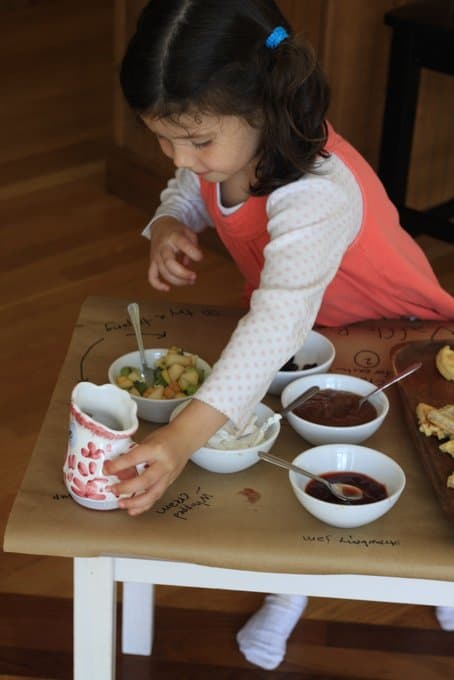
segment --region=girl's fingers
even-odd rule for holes
[[[165,249],[156,259],[156,263],[160,276],[173,285],[186,285],[193,282],[197,275],[177,260],[174,253],[169,249]]]
[[[184,266],[183,262],[174,259],[166,261],[167,276],[172,278],[176,281],[178,281],[185,284],[190,283],[195,280],[196,276],[195,272],[188,268]]]
[[[104,466],[104,470],[107,474],[117,476],[121,481],[111,485],[112,492],[119,496],[142,493],[156,487],[162,479],[166,479],[171,471],[162,461],[157,460],[145,462],[150,457],[150,452],[148,448],[143,446],[137,445],[130,453],[122,455],[112,461],[108,461]],[[145,469],[139,474],[123,476],[125,471],[130,471],[131,467],[131,459],[134,459],[133,466],[145,463]]]
[[[113,460],[105,460],[103,467],[103,473],[109,475],[117,475],[122,472],[142,463],[147,463],[147,455],[149,452],[145,446],[137,445],[127,453],[120,455]]]
[[[170,286],[166,283],[161,280],[158,266],[156,262],[152,261],[149,268],[148,277],[150,283],[153,288],[166,292],[170,290]]]
[[[123,495],[128,496],[134,494],[142,493],[153,487],[157,482],[160,476],[156,477],[158,471],[156,470],[151,471],[151,468],[148,468],[141,473],[135,475],[126,479],[121,477],[122,473],[121,471],[112,473],[109,467],[109,473],[118,477],[121,481],[111,485],[112,492],[119,496]]]
[[[123,481],[136,478],[139,474],[136,467],[134,466],[118,472],[116,476],[122,481]]]
[[[188,236],[184,236],[180,235],[176,237],[173,244],[175,251],[179,252],[187,256],[194,261],[199,261],[203,259],[203,255],[202,251],[198,248],[197,243],[197,236],[193,231],[188,230]],[[195,238],[188,239],[189,235]]]
[[[141,494],[147,491],[150,485],[149,486],[144,478],[143,480],[143,475],[139,475],[132,479],[115,484],[111,484],[111,490],[115,495],[120,496],[130,496],[133,494]]]
[[[160,479],[158,482],[143,492],[128,498],[119,499],[119,505],[121,509],[127,510],[129,514],[134,515],[142,513],[151,508],[162,495],[167,485]]]
[[[158,494],[153,490],[148,490],[145,492],[128,498],[120,499],[119,502],[119,507],[124,510],[127,510],[129,514],[133,515],[142,513],[150,509],[162,494]]]
[[[169,285],[180,286],[193,284],[196,279],[196,273],[189,268],[190,262],[199,261],[203,258],[203,252],[199,249],[197,234],[186,228],[184,233],[175,233],[168,240],[164,240],[160,243],[156,242],[151,248],[151,258],[148,277],[150,283],[155,289],[167,292],[170,288]]]

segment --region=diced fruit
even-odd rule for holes
[[[139,395],[143,395],[144,393],[147,389],[147,384],[144,382],[135,380],[134,382],[134,386],[135,388],[139,393]]]
[[[133,387],[133,382],[127,377],[123,375],[119,375],[117,378],[117,383],[120,388],[125,389],[129,389]]]
[[[170,384],[165,388],[164,389],[164,397],[168,399],[172,399],[176,398],[175,396],[180,390],[180,386],[175,382]]]
[[[185,369],[183,365],[179,364],[172,364],[168,369],[168,374],[171,380],[171,382],[173,382],[177,381],[184,371]]]
[[[179,379],[179,384],[182,390],[186,390],[190,385],[194,386],[199,384],[199,377],[196,369],[190,368],[184,371]]]
[[[161,375],[166,384],[168,385],[172,382],[167,369],[165,368],[161,370]]]
[[[142,377],[141,375],[137,369],[133,369],[129,374],[129,379],[133,382],[142,382]]]
[[[192,360],[191,356],[186,356],[178,354],[170,354],[166,356],[166,366],[169,367],[175,364],[181,365],[183,367],[192,365]]]
[[[167,399],[184,398],[194,394],[205,378],[204,371],[196,368],[197,355],[185,354],[180,347],[172,347],[168,352],[155,362],[155,377],[153,386],[144,382],[141,374],[137,368],[128,366],[122,367],[116,380],[118,386],[129,391],[133,396],[141,396],[151,399]]]
[[[163,399],[164,397],[164,389],[165,389],[163,385],[157,385],[159,386],[149,388],[144,392],[143,396],[150,399]]]

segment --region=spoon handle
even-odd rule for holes
[[[267,452],[259,451],[258,453],[258,457],[268,462],[285,469],[290,470],[326,484],[326,480],[297,466],[271,454]]]
[[[292,410],[303,403],[311,398],[321,389],[317,386],[312,386],[307,390],[296,398],[280,411],[280,415],[284,416],[285,415]]]
[[[363,493],[361,489],[353,485],[330,482],[322,477],[308,471],[271,454],[267,452],[259,451],[257,457],[275,465],[295,472],[295,473],[303,475],[322,484],[328,488],[332,494],[344,502],[348,502],[361,499],[363,497]]]
[[[360,406],[372,396],[378,392],[386,389],[395,383],[405,378],[417,370],[422,367],[422,362],[417,362],[412,364],[405,369],[399,373],[392,379],[388,381],[360,399],[357,406]]]
[[[138,346],[140,354],[142,364],[146,366],[146,362],[145,353],[142,336],[140,322],[140,313],[138,304],[136,302],[128,304],[127,310],[135,333]]]

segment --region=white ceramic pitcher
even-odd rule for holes
[[[68,450],[63,468],[65,485],[72,498],[81,505],[90,509],[109,510],[118,508],[118,498],[109,490],[110,485],[120,481],[116,476],[108,476],[103,473],[104,462],[126,452],[136,445],[132,438],[138,428],[137,406],[127,391],[110,384],[98,385],[88,382],[79,382],[73,390],[71,397]],[[132,469],[127,475],[122,475],[122,479],[138,475],[138,470]]]

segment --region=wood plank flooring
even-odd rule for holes
[[[408,674],[415,680],[438,680],[452,677],[453,665],[452,636],[446,632],[394,625],[363,624],[305,617],[298,625],[290,639],[286,658],[277,671],[266,672],[266,676],[272,680],[291,678],[326,680],[363,680],[370,677],[379,680],[400,680]],[[265,677],[265,672],[248,664],[240,654],[235,643],[235,633],[245,620],[242,613],[161,606],[156,609],[157,627],[152,657],[117,655],[117,671],[119,680],[154,678],[210,679],[214,677],[252,680]],[[32,596],[0,595],[0,628],[2,643],[0,647],[0,669],[14,675],[69,680],[72,676],[72,646],[71,604],[70,600]],[[121,609],[117,614],[121,622]]]
[[[139,232],[148,216],[104,191],[104,160],[110,132],[111,63],[110,58],[111,3],[106,0],[46,0],[40,3],[22,3],[22,8],[1,15],[0,20],[8,38],[0,44],[0,73],[8,77],[11,92],[0,108],[0,226],[2,241],[0,252],[0,349],[3,388],[0,394],[2,453],[0,460],[0,534],[23,475],[51,395],[82,301],[89,295],[109,295],[132,299],[156,299],[160,296],[146,285],[147,251]],[[258,670],[246,663],[236,648],[235,632],[260,603],[262,595],[186,588],[157,588],[156,641],[152,658],[121,657],[117,660],[119,680],[234,678],[295,678],[325,680],[400,680],[407,675],[416,680],[442,680],[454,677],[454,634],[440,631],[432,608],[314,598],[291,638],[285,663],[275,673]],[[68,560],[1,553],[0,558],[0,680],[39,678],[49,680],[71,677],[72,629],[72,567]],[[219,248],[208,247],[195,287],[173,290],[167,298],[180,302],[234,305],[240,304],[242,281],[234,266]],[[424,236],[420,240],[444,286],[454,293],[454,247]],[[84,72],[76,69],[81,48],[90,58],[92,72],[84,87]],[[35,119],[32,128],[26,128],[29,116]]]

